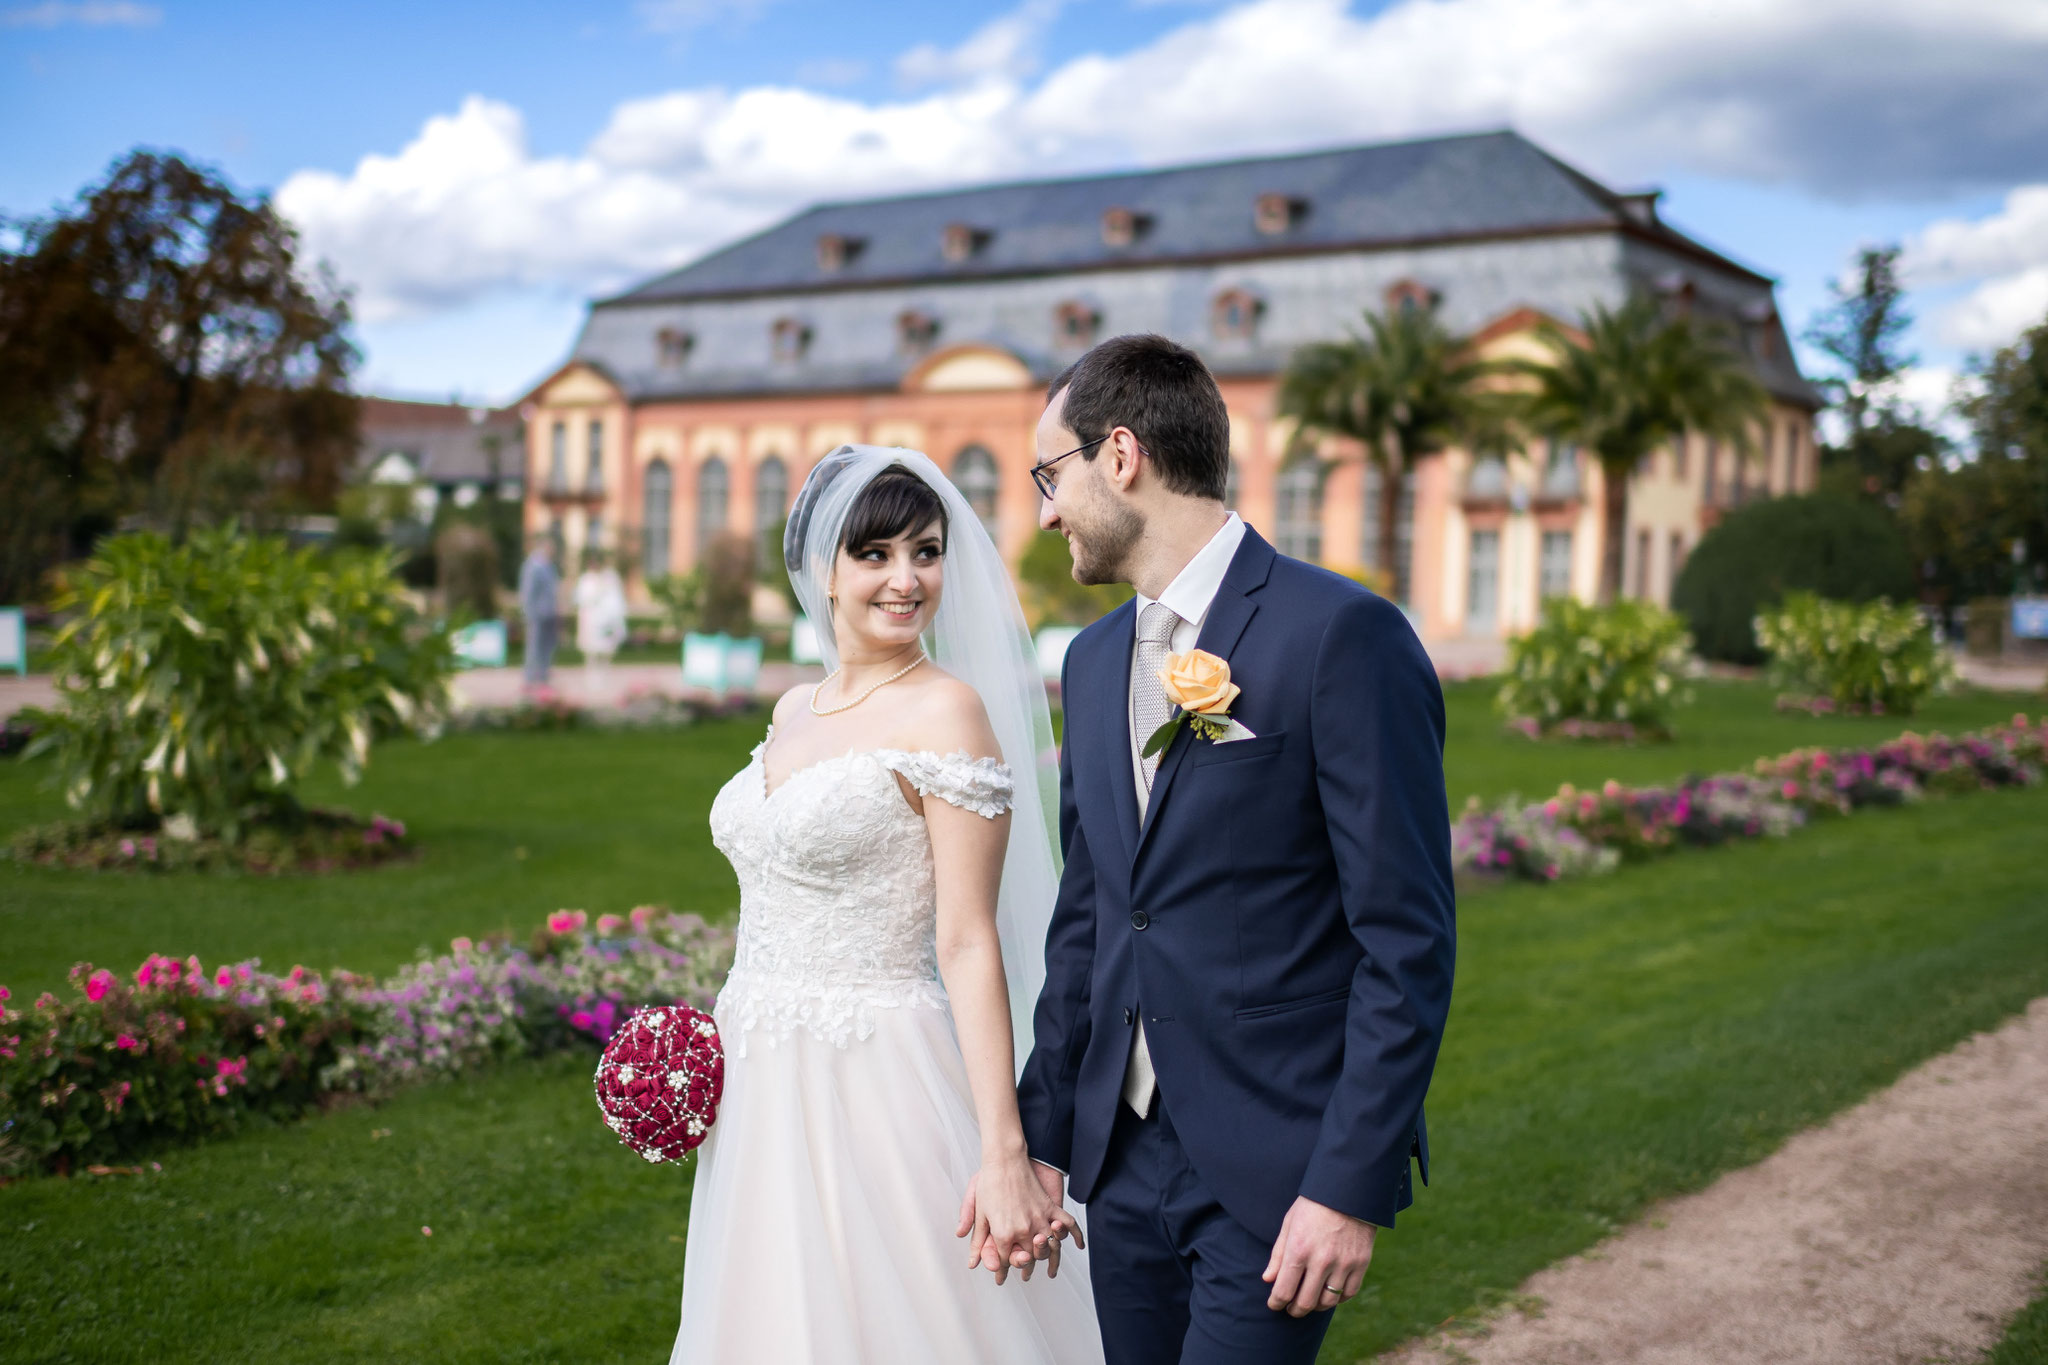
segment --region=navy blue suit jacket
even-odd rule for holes
[[[1198,647],[1226,659],[1241,693],[1231,711],[1257,737],[1216,745],[1182,730],[1159,764],[1145,822],[1138,817],[1127,713],[1135,605],[1127,603],[1076,637],[1064,666],[1060,828],[1066,863],[1049,934],[1032,1050],[1018,1087],[1030,1154],[1068,1172],[1074,1198],[1088,1200],[1102,1169],[1137,1017],[1141,1012],[1161,1095],[1194,1168],[1226,1210],[1253,1233],[1273,1239],[1297,1195],[1386,1227],[1411,1200],[1410,1154],[1428,1171],[1422,1107],[1448,1012],[1454,955],[1454,902],[1442,757],[1445,713],[1434,668],[1399,609],[1351,581],[1282,555],[1248,529],[1199,632]]]

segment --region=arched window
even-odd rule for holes
[[[771,454],[761,461],[755,472],[755,529],[760,541],[760,563],[773,564],[781,553],[780,526],[787,512],[789,495],[789,478],[786,463],[777,455]]]
[[[603,424],[601,420],[592,420],[588,426],[587,443],[586,491],[593,493],[601,492],[603,487]]]
[[[978,445],[970,445],[958,453],[954,460],[951,475],[952,480],[988,531],[992,539],[996,536],[996,516],[998,477],[995,461],[990,452]]]
[[[728,521],[729,471],[722,458],[714,453],[700,465],[697,481],[697,522],[696,553],[700,562],[705,558],[712,540],[725,529]]]
[[[1322,474],[1319,462],[1312,454],[1305,453],[1293,459],[1281,472],[1276,483],[1277,547],[1282,553],[1311,562],[1318,562],[1322,557],[1321,528]]]
[[[557,493],[566,492],[568,483],[566,468],[566,422],[557,421],[552,424],[550,443],[550,460],[547,484],[548,491]]]
[[[671,570],[671,552],[673,501],[673,476],[671,468],[664,459],[657,458],[648,465],[643,475],[643,527],[642,570],[644,579],[651,582],[667,576]]]

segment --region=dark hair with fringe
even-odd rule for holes
[[[940,529],[941,550],[945,548],[949,532],[949,521],[942,498],[920,476],[902,465],[892,465],[875,476],[858,494],[844,524],[840,547],[851,556],[867,545],[918,530],[936,521]]]
[[[1048,403],[1065,390],[1064,423],[1083,443],[1098,441],[1119,425],[1129,428],[1153,460],[1166,487],[1176,493],[1221,501],[1225,496],[1230,458],[1228,413],[1213,376],[1196,353],[1156,334],[1131,334],[1111,338],[1095,346],[1053,380],[1047,391]],[[1083,450],[1081,458],[1092,462],[1101,447]]]

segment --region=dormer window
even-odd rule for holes
[[[1123,247],[1131,245],[1151,227],[1152,216],[1124,207],[1112,207],[1103,213],[1101,225],[1101,236],[1105,245],[1113,247]]]
[[[1249,291],[1241,288],[1232,288],[1220,292],[1212,302],[1211,315],[1212,332],[1220,339],[1248,339],[1255,334],[1259,317],[1263,309],[1263,302]]]
[[[1434,290],[1412,279],[1404,278],[1389,286],[1384,295],[1385,310],[1390,314],[1408,310],[1427,311],[1435,307],[1440,300],[1440,295]]]
[[[1084,348],[1092,344],[1100,322],[1100,311],[1090,304],[1079,301],[1067,301],[1058,305],[1055,310],[1054,326],[1056,343],[1064,347]]]
[[[1660,225],[1656,206],[1662,195],[1662,190],[1650,190],[1641,192],[1620,194],[1616,196],[1617,205],[1626,216],[1638,224],[1652,227]]]
[[[1681,272],[1673,271],[1659,276],[1655,281],[1656,290],[1663,300],[1668,313],[1675,316],[1690,315],[1697,298],[1698,290],[1695,282]]]
[[[1254,219],[1256,228],[1261,234],[1275,235],[1287,232],[1306,214],[1308,207],[1306,200],[1281,193],[1273,192],[1260,195],[1255,202]]]
[[[911,308],[898,314],[897,321],[898,341],[901,348],[912,351],[921,351],[929,347],[939,331],[939,322],[933,315]]]
[[[819,236],[816,243],[818,264],[821,271],[836,272],[851,264],[866,245],[865,239],[841,234],[828,233]]]
[[[942,233],[941,247],[943,258],[950,262],[960,262],[970,259],[983,249],[992,236],[990,231],[969,224],[956,222],[946,225]]]
[[[811,329],[798,319],[785,317],[774,321],[771,331],[772,354],[775,360],[786,362],[796,361],[803,356],[811,339]]]
[[[672,327],[664,327],[657,332],[656,337],[658,363],[665,368],[679,367],[686,362],[694,345],[694,334]]]

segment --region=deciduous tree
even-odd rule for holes
[[[245,197],[218,176],[173,154],[138,150],[65,212],[12,225],[18,244],[0,256],[0,483],[11,512],[0,549],[0,601],[21,597],[53,560],[83,555],[98,536],[125,520],[143,519],[172,531],[233,517],[258,526],[285,513],[329,507],[357,440],[357,402],[346,385],[358,355],[348,336],[348,301],[330,279],[302,272],[295,233],[263,197]]]

